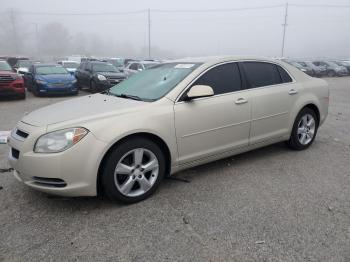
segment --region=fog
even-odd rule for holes
[[[206,1],[163,1],[159,0],[147,1],[134,0],[130,1],[102,0],[98,1],[76,0],[45,1],[37,0],[0,0],[0,55],[23,55],[40,58],[56,58],[74,54],[97,56],[148,58],[148,8],[150,11],[151,57],[160,59],[190,56],[201,56],[231,54],[236,55],[282,56],[282,42],[286,5],[286,1],[274,0],[259,1],[255,0],[238,1],[228,0]],[[321,57],[350,58],[350,5],[349,1],[311,1],[289,1],[285,41],[284,56],[302,58]]]

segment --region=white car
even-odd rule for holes
[[[313,143],[319,126],[324,122],[328,113],[329,92],[327,83],[323,80],[310,77],[294,67],[281,61],[246,57],[218,57],[177,60],[162,64],[134,75],[111,89],[105,94],[90,95],[54,104],[35,111],[23,117],[13,130],[9,142],[10,148],[9,161],[14,170],[15,177],[32,188],[49,193],[66,196],[94,196],[102,192],[112,199],[130,203],[143,200],[154,192],[163,178],[184,169],[285,140],[291,148],[298,150],[306,149]]]
[[[160,63],[159,62],[153,61],[132,61],[124,68],[123,72],[127,74],[127,76],[130,76],[136,73],[143,71],[156,65]]]

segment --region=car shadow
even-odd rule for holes
[[[244,168],[245,165],[251,165],[253,162],[263,158],[268,158],[283,154],[291,154],[292,150],[288,149],[284,143],[278,143],[272,145],[219,160],[185,170],[175,174],[169,179],[164,179],[160,186],[160,189],[151,198],[144,200],[146,201],[157,202],[157,198],[163,199],[172,194],[173,190],[178,186],[182,186],[178,183],[196,183],[197,180],[205,179],[212,176],[212,172],[219,170],[223,171],[231,169],[235,166],[239,166]],[[92,197],[62,197],[45,194],[28,188],[27,194],[35,194],[35,196],[31,195],[30,197],[35,199],[51,209],[55,209],[57,208],[65,210],[83,211],[87,212],[96,209],[110,209],[121,208],[131,205],[110,200],[106,197],[102,196]],[[137,205],[137,203],[132,205]]]

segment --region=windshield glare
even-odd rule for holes
[[[59,74],[68,74],[68,71],[64,68],[60,66],[43,66],[42,67],[38,67],[36,68],[36,72],[38,75],[42,75]]]
[[[158,64],[159,63],[145,63],[144,66],[146,69],[150,68]]]
[[[159,64],[149,69],[133,75],[119,84],[115,86],[110,89],[110,94],[118,96],[123,95],[136,96],[145,101],[153,101],[157,100],[162,97],[175,87],[179,83],[188,75],[201,64],[187,63],[167,63],[165,64]]]
[[[102,64],[94,64],[93,67],[93,71],[96,72],[119,72],[119,71],[116,67],[111,64],[106,64],[100,63]]]
[[[0,71],[12,71],[12,69],[8,63],[4,61],[0,61]]]

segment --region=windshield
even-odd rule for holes
[[[119,71],[116,67],[111,64],[107,64],[101,63],[99,64],[93,64],[93,71],[96,72],[119,72]]]
[[[119,96],[123,95],[132,96],[136,96],[145,101],[154,101],[162,97],[175,87],[179,83],[196,68],[201,64],[195,64],[185,63],[183,64],[175,63],[158,64],[149,69],[133,75],[131,77],[110,89],[110,94]]]
[[[20,67],[24,67],[29,68],[32,64],[32,62],[28,60],[21,60],[19,61],[18,62],[18,66]]]
[[[80,63],[70,62],[63,62],[63,67],[68,68],[78,68],[79,64]]]
[[[59,74],[68,74],[68,71],[64,68],[60,66],[41,66],[36,68],[36,74],[41,75]]]
[[[12,71],[12,69],[8,63],[4,61],[0,61],[0,71]]]
[[[307,67],[306,63],[302,62],[296,62],[299,64],[304,67]]]
[[[124,65],[124,59],[120,58],[121,59],[115,59],[107,60],[108,62],[116,67],[123,67]]]

